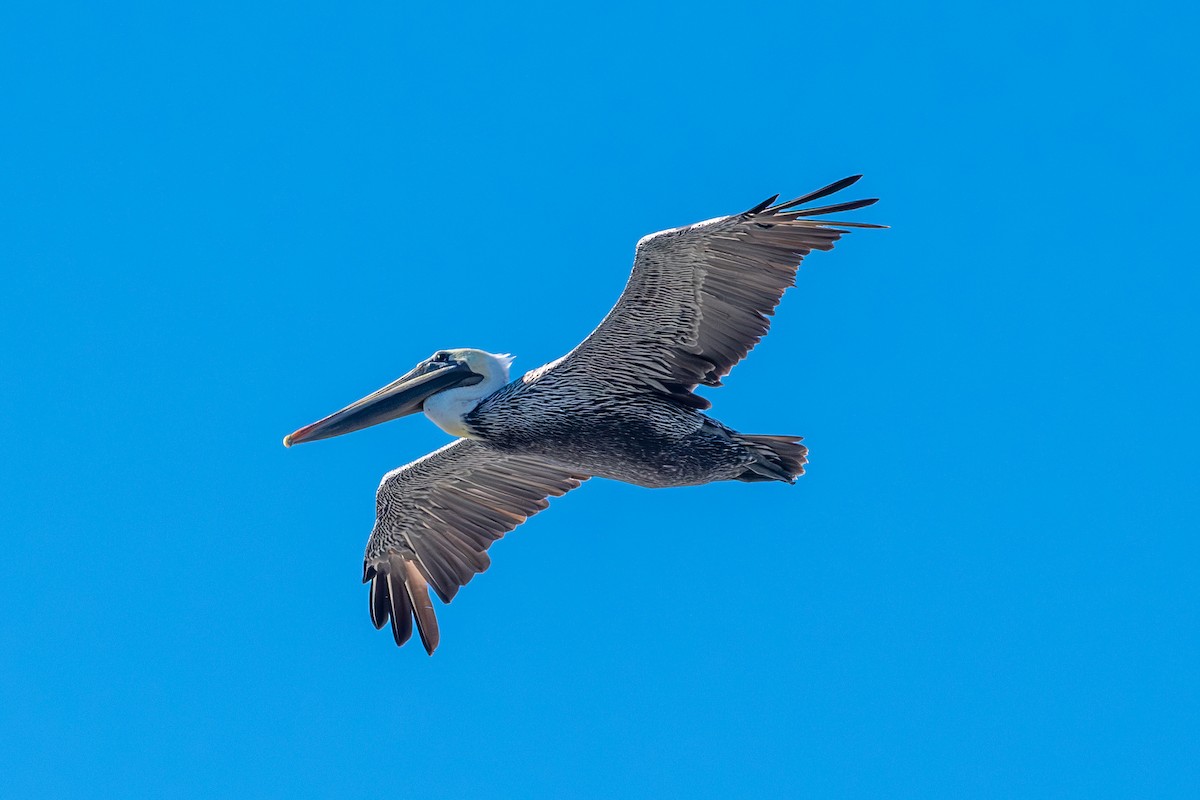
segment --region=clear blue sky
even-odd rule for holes
[[[1200,797],[1196,324],[1197,65],[1192,8],[1050,1],[981,8],[956,3],[597,5],[255,4],[6,3],[0,14],[0,414],[0,793],[7,797],[1009,797]],[[512,351],[526,370],[566,352],[596,324],[623,287],[637,238],[652,231],[742,210],[775,193],[796,194],[857,171],[880,204],[856,216],[894,227],[855,234],[807,261],[768,338],[711,398],[719,417],[742,431],[806,435],[812,467],[796,486],[729,484],[660,492],[594,480],[493,547],[494,566],[440,611],[444,645],[433,658],[370,627],[360,565],[380,474],[446,441],[421,417],[286,451],[280,437],[385,383],[440,346]]]

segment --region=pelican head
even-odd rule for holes
[[[456,348],[438,351],[415,366],[411,371],[385,387],[316,422],[301,428],[284,438],[285,446],[337,436],[417,412],[422,411],[440,427],[455,436],[468,436],[463,417],[483,399],[506,384],[512,357],[506,354],[499,355],[472,348]]]

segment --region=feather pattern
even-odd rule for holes
[[[448,604],[460,588],[491,564],[486,549],[496,540],[548,505],[547,496],[559,496],[579,485],[586,477],[532,456],[502,452],[476,440],[461,439],[385,476],[377,492],[377,519],[364,557],[364,582],[370,582],[370,611],[373,624],[380,629],[390,620],[397,645],[402,645],[412,636],[414,616],[417,630],[428,653],[432,654],[439,641],[438,626],[429,595],[430,586]]]
[[[395,642],[402,646],[416,632],[431,655],[441,639],[429,590],[447,604],[470,579],[490,566],[490,544],[592,475],[650,487],[687,486],[727,480],[795,482],[808,460],[799,436],[743,434],[700,412],[712,404],[692,391],[699,385],[716,386],[769,330],[770,320],[786,289],[794,283],[800,261],[814,250],[830,250],[849,229],[886,227],[812,217],[860,209],[876,201],[868,199],[805,207],[853,185],[861,176],[851,176],[784,203],[774,196],[742,213],[653,234],[639,241],[631,274],[620,298],[598,327],[568,355],[508,382],[509,358],[466,348],[439,352],[405,377],[432,375],[425,367],[453,358],[483,380],[426,396],[422,411],[459,440],[384,476],[377,493],[377,519],[365,552],[363,580],[369,583],[369,613],[377,629],[390,624]],[[359,406],[362,401],[286,437],[285,444],[333,435],[321,427]]]
[[[710,402],[691,393],[699,383],[715,387],[769,330],[769,320],[786,289],[793,284],[800,261],[813,250],[830,250],[848,227],[875,228],[884,226],[813,219],[809,215],[853,210],[873,204],[875,199],[844,202],[813,209],[798,209],[804,203],[823,198],[853,184],[862,176],[851,176],[791,201],[773,205],[774,197],[743,213],[653,234],[639,241],[632,273],[620,299],[594,332],[552,369],[565,377],[582,374],[605,376],[618,383],[633,383],[694,408],[709,408]]]

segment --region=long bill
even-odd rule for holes
[[[283,439],[286,446],[338,436],[420,411],[425,400],[438,392],[461,385],[476,382],[482,378],[463,364],[453,363],[446,366],[422,365],[387,386],[320,420],[297,430]]]

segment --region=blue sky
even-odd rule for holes
[[[0,561],[0,794],[17,797],[323,797],[421,792],[440,797],[1194,797],[1200,792],[1196,471],[1196,105],[1195,12],[1178,6],[1040,2],[981,9],[952,3],[831,5],[489,6],[264,4],[6,4],[0,15],[0,259],[0,488],[5,556]],[[862,194],[884,198],[858,217],[894,227],[857,233],[806,263],[764,342],[711,397],[718,418],[743,431],[805,435],[812,467],[796,486],[729,484],[660,492],[594,480],[493,547],[494,566],[440,611],[444,643],[433,659],[372,629],[359,570],[379,475],[444,443],[442,432],[418,418],[287,451],[280,437],[393,379],[439,346],[513,352],[524,370],[565,353],[598,322],[621,290],[639,236],[801,192],[860,171]]]

